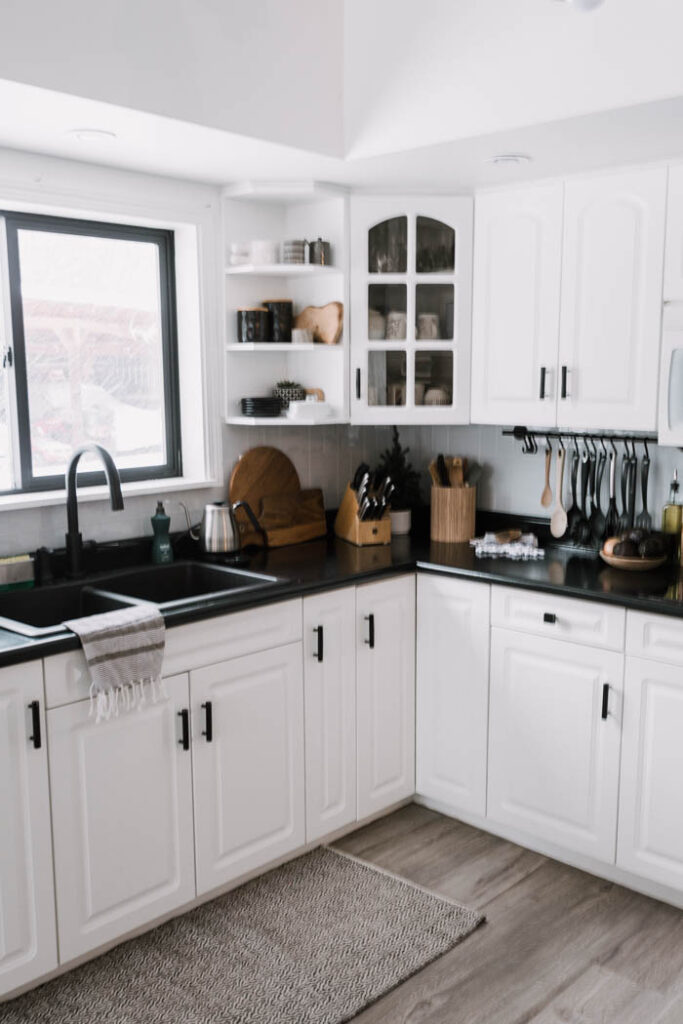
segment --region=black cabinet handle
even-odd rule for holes
[[[356,369],[356,399],[360,401],[361,395],[361,371],[360,367]]]
[[[561,368],[561,398],[566,400],[567,396],[567,384],[568,368],[565,364]]]
[[[205,712],[205,728],[202,732],[202,735],[206,737],[206,742],[212,742],[213,736],[212,709],[212,701],[208,701],[200,705]]]
[[[542,401],[546,398],[545,390],[546,386],[546,378],[547,372],[545,366],[540,367],[540,391],[539,396]]]
[[[177,713],[181,719],[182,727],[182,733],[181,738],[178,742],[182,747],[184,751],[188,751],[190,747],[189,726],[189,709],[184,709]]]
[[[32,728],[33,732],[29,739],[32,742],[35,749],[40,749],[42,745],[40,713],[40,705],[38,700],[33,700],[28,706],[29,709],[32,715]]]
[[[544,623],[555,624],[557,620],[556,615],[557,614],[545,612],[543,616]]]
[[[364,642],[369,645],[370,648],[373,649],[375,645],[375,631],[374,614],[371,613],[367,616],[365,616],[365,620],[368,621],[369,627],[368,638]]]
[[[313,629],[313,632],[317,634],[317,650],[313,653],[318,662],[323,662],[324,645],[323,626],[318,626]]]
[[[608,682],[603,685],[602,696],[602,700],[601,717],[604,721],[608,718],[609,696],[609,692],[610,688]]]

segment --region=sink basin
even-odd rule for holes
[[[24,636],[37,638],[66,631],[61,623],[65,620],[104,612],[130,606],[133,602],[117,595],[102,593],[90,585],[79,582],[75,582],[22,591],[0,593],[0,627]]]
[[[151,602],[160,606],[162,610],[196,603],[218,597],[272,585],[280,582],[277,577],[221,566],[189,561],[181,561],[166,565],[152,565],[114,574],[105,578],[98,578],[93,585],[113,596],[121,596],[137,601]]]

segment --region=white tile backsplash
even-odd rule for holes
[[[335,508],[356,465],[363,460],[375,465],[382,450],[391,443],[391,428],[332,425],[314,427],[224,428],[223,445],[226,483],[223,488],[164,494],[163,480],[159,482],[158,497],[164,501],[174,531],[184,528],[185,518],[179,502],[186,502],[194,523],[200,519],[205,502],[225,499],[230,472],[240,454],[257,445],[275,445],[287,453],[296,466],[303,487],[322,487],[326,508]],[[423,496],[428,497],[428,463],[437,453],[458,454],[479,461],[485,469],[478,495],[478,507],[528,515],[547,515],[539,503],[544,481],[544,461],[541,447],[535,456],[522,454],[520,442],[502,435],[502,427],[406,427],[400,429],[401,443],[410,448],[410,458],[423,477]],[[34,550],[41,545],[63,547],[66,527],[65,506],[60,505],[34,509],[0,512],[0,556]],[[123,512],[111,512],[107,502],[83,502],[78,509],[83,538],[104,541],[136,536],[151,536],[150,518],[155,509],[156,495],[128,498]],[[648,502],[656,525],[660,523],[661,507],[667,498],[673,469],[679,466],[683,472],[683,455],[679,450],[654,446],[651,451],[652,464]],[[554,489],[554,464],[550,482]]]

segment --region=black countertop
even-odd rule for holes
[[[683,616],[683,574],[678,567],[664,567],[653,572],[635,573],[611,568],[604,564],[595,553],[578,551],[569,547],[547,545],[545,559],[525,562],[489,558],[477,559],[470,545],[432,543],[409,537],[396,537],[390,546],[359,548],[331,537],[299,545],[259,552],[249,559],[248,568],[277,576],[281,582],[273,587],[201,602],[191,609],[173,609],[165,617],[169,627],[313,593],[418,570],[604,602],[624,607],[674,616]],[[71,633],[31,639],[0,629],[0,666],[47,656],[79,648],[79,640]]]

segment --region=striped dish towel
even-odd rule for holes
[[[91,704],[90,715],[96,714],[96,723],[135,708],[141,710],[150,699],[155,704],[161,697],[168,698],[161,676],[165,644],[165,625],[162,615],[154,605],[138,605],[132,607],[67,621],[63,624],[79,636],[91,676],[90,697]]]

